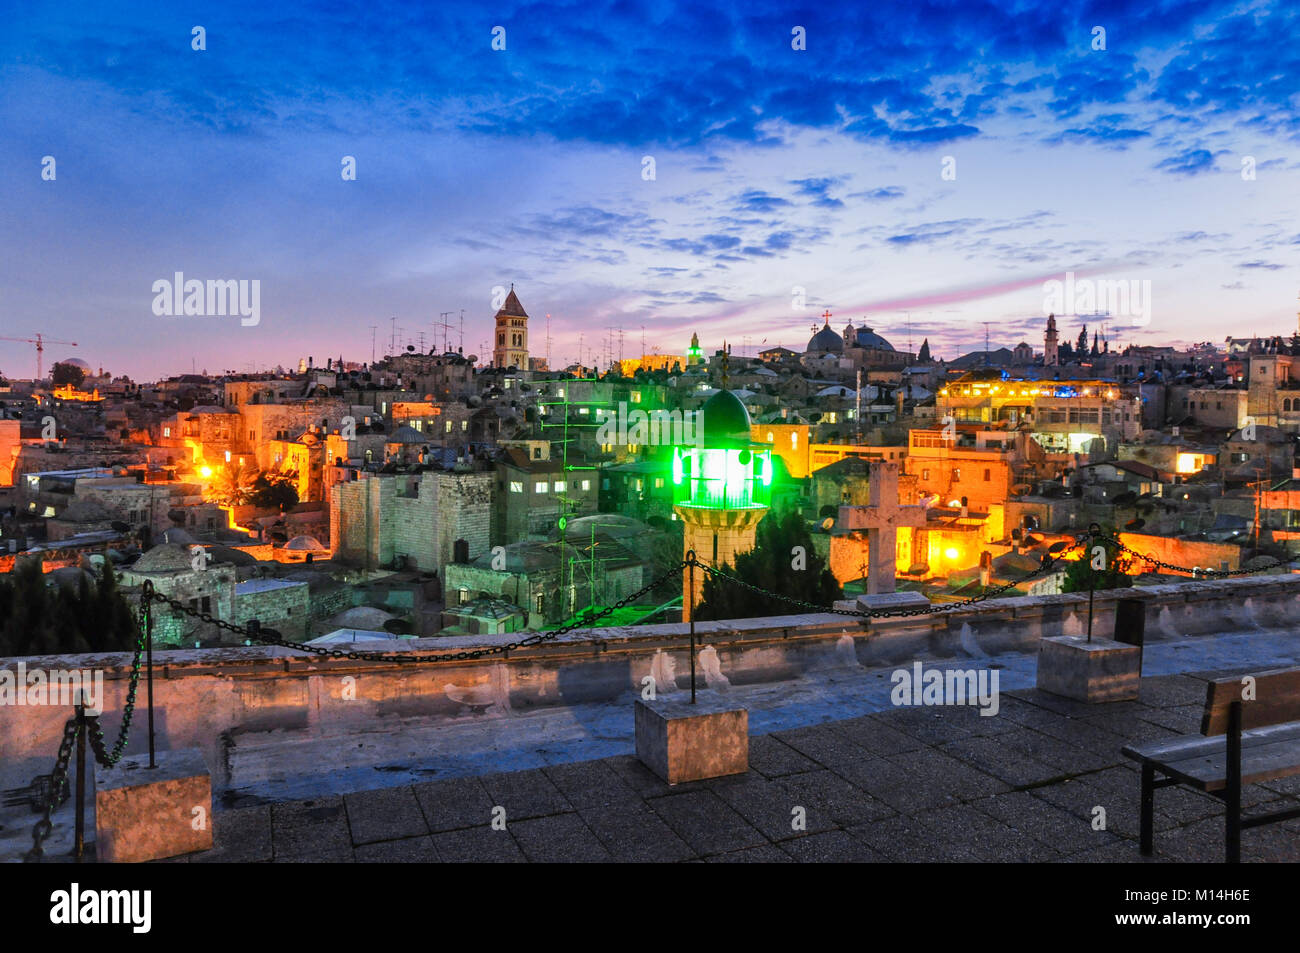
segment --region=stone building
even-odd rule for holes
[[[230,620],[233,616],[237,571],[234,564],[195,555],[186,544],[164,543],[149,550],[121,574],[123,587],[138,587],[150,581],[157,593],[186,604],[193,610],[210,614],[217,619]],[[190,645],[197,641],[215,641],[221,632],[217,627],[165,606],[156,606],[153,615],[154,644]]]
[[[330,503],[330,538],[333,557],[372,569],[398,565],[441,575],[448,562],[472,560],[489,548],[494,472],[421,469],[397,473],[359,473],[360,479],[334,485]]]

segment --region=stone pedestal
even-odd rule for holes
[[[694,706],[688,700],[637,700],[635,711],[635,736],[637,756],[645,765],[670,784],[745,773],[748,769],[748,710],[722,699],[699,696]]]
[[[156,767],[150,769],[148,754],[124,757],[113,769],[95,765],[95,796],[96,858],[99,862],[140,862],[170,857],[212,848],[212,798],[209,772],[200,749],[156,752]]]
[[[907,609],[924,608],[930,606],[930,601],[925,596],[918,592],[900,591],[858,595],[856,609],[871,611],[893,611]]]
[[[1096,637],[1089,643],[1084,636],[1061,636],[1041,639],[1037,671],[1037,687],[1045,691],[1084,702],[1104,702],[1134,699],[1138,698],[1141,669],[1141,647]]]

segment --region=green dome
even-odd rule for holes
[[[738,397],[728,390],[720,390],[706,401],[701,410],[703,443],[704,449],[733,448],[747,448],[751,442],[750,419],[748,411]]]

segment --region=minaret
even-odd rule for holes
[[[696,366],[702,363],[703,358],[702,354],[702,350],[700,346],[697,333],[693,333],[689,347],[687,351],[687,367]]]
[[[510,292],[503,306],[495,315],[496,341],[493,352],[492,366],[499,368],[508,368],[513,366],[521,370],[528,370],[527,323],[528,317],[515,293],[512,282]]]
[[[736,396],[723,388],[705,403],[696,424],[696,445],[675,447],[671,469],[674,488],[674,512],[684,523],[684,556],[693,550],[699,563],[716,567],[734,563],[736,555],[753,549],[757,525],[768,512],[771,492],[772,463],[769,445],[752,443],[748,411]],[[692,589],[690,571],[683,572],[683,621],[689,621],[702,593],[705,572],[696,567]]]
[[[1057,329],[1054,314],[1049,314],[1046,331],[1044,337],[1044,366],[1054,366],[1058,364],[1058,354]]]

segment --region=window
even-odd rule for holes
[[[533,447],[533,459],[541,460],[542,456],[542,451],[541,447]]]
[[[468,427],[468,420],[461,420],[461,431],[463,432],[467,431]]]
[[[922,468],[922,479],[926,481],[930,480],[930,470],[927,468]]]
[[[452,421],[449,420],[445,422],[445,433],[452,433]]]
[[[510,492],[515,493],[523,493],[523,481],[510,481],[509,488],[510,486]]]
[[[586,491],[590,491],[590,480],[581,480],[581,490]]]
[[[171,437],[171,429],[169,425],[164,428],[164,437]]]
[[[984,471],[984,482],[991,482],[991,471],[988,467]]]
[[[959,482],[961,478],[961,472],[960,468],[954,468],[952,472],[953,474],[953,482]]]
[[[567,481],[554,481],[554,491],[557,493],[563,493],[567,491]]]
[[[535,494],[544,494],[548,492],[548,483],[544,481],[535,483]]]
[[[664,482],[662,478],[655,478],[654,483],[654,489],[660,489],[664,486]]]

